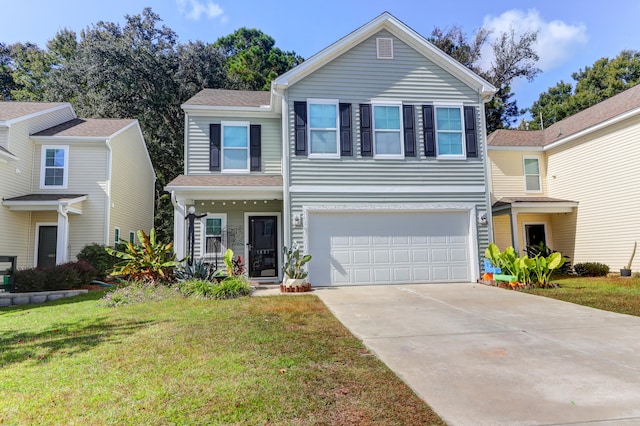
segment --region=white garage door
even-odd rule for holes
[[[309,252],[314,257],[309,264],[309,281],[315,286],[338,285],[358,285],[435,282],[466,282],[471,280],[471,260],[468,230],[469,226],[468,212],[439,212],[435,213],[409,212],[363,212],[333,213],[310,213],[308,217],[308,234]]]

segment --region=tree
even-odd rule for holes
[[[11,93],[15,87],[15,83],[12,76],[11,71],[11,67],[12,59],[10,53],[10,49],[4,44],[0,42],[0,101],[5,101],[11,99]]]
[[[549,88],[547,92],[541,93],[539,97],[528,110],[533,118],[529,125],[531,129],[540,129],[540,118],[542,114],[542,122],[545,127],[574,114],[640,83],[640,52],[632,50],[624,50],[614,59],[604,58],[598,59],[591,67],[587,66],[572,74],[572,78],[576,81],[575,90],[570,83],[560,82],[554,87]]]
[[[252,90],[269,90],[271,81],[277,77],[303,61],[302,57],[291,51],[283,51],[275,46],[275,40],[271,37],[256,29],[250,29],[243,27],[231,34],[220,38],[215,42],[214,46],[221,49],[227,60],[227,74],[234,88]]]
[[[499,90],[491,100],[485,104],[487,131],[491,132],[499,128],[508,127],[515,122],[520,114],[511,89],[512,82],[519,78],[525,78],[531,82],[540,71],[535,65],[539,58],[533,48],[537,38],[537,32],[526,32],[518,36],[512,28],[509,32],[501,33],[491,44],[493,56],[488,70],[482,70],[479,65],[482,48],[487,41],[490,34],[489,30],[481,28],[475,32],[473,39],[469,41],[465,33],[458,27],[454,26],[446,32],[437,27],[433,31],[429,40],[446,53],[468,68],[481,76],[494,85]]]

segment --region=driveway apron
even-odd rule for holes
[[[570,424],[640,424],[640,317],[617,314],[550,299],[478,284],[425,284],[421,285],[363,286],[315,289],[316,293],[339,320],[440,415],[449,425],[547,425]]]

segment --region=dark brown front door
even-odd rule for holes
[[[278,233],[276,216],[249,216],[249,238],[248,245],[249,251],[248,266],[249,276],[253,278],[270,277],[278,277],[278,257],[279,251],[277,245],[277,237]]]
[[[40,267],[45,267],[54,266],[56,263],[57,231],[57,226],[40,226],[38,232],[37,266]]]

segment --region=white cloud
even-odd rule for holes
[[[587,29],[584,24],[574,25],[568,24],[560,20],[544,21],[537,10],[531,9],[525,11],[515,9],[504,12],[499,16],[485,16],[483,26],[492,31],[488,41],[482,52],[481,68],[488,67],[492,54],[490,44],[501,32],[509,32],[513,28],[518,35],[528,31],[538,31],[538,36],[535,49],[540,58],[536,66],[543,71],[547,71],[561,65],[570,59],[572,53],[577,47],[585,44],[588,40]]]
[[[224,15],[224,11],[220,5],[209,0],[204,1],[196,0],[176,0],[181,14],[185,16],[187,19],[194,20],[199,20],[204,16],[205,18],[210,19],[220,18],[224,23],[228,18]]]

